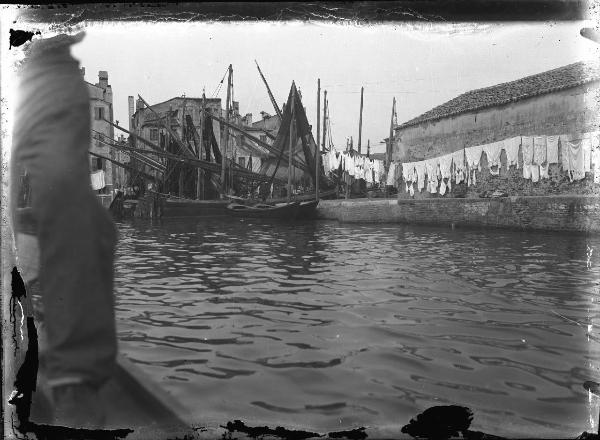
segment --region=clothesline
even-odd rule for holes
[[[518,136],[487,144],[464,148],[451,153],[422,161],[401,163],[395,162],[391,164],[387,180],[397,186],[403,180],[408,193],[414,195],[414,183],[421,192],[426,186],[429,192],[442,194],[451,189],[453,179],[456,184],[466,181],[468,186],[476,184],[476,172],[481,170],[481,154],[486,153],[489,170],[492,175],[499,175],[501,164],[501,152],[506,151],[507,167],[523,165],[523,178],[537,182],[541,178],[548,178],[549,164],[560,164],[568,174],[571,181],[584,179],[586,172],[594,171],[594,183],[600,183],[600,131],[578,134],[539,136]],[[561,160],[559,163],[559,144],[561,153]]]
[[[381,182],[385,177],[385,169],[383,161],[376,159],[371,159],[366,156],[344,152],[338,152],[332,149],[324,155],[322,159],[324,168],[326,172],[332,172],[340,170],[355,178],[362,179],[369,183],[374,183]]]

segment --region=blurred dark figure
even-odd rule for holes
[[[91,187],[88,153],[90,142],[90,104],[88,90],[79,71],[79,63],[70,55],[70,46],[82,40],[83,34],[72,36],[63,35],[30,43],[27,56],[19,72],[19,92],[16,106],[11,165],[11,203],[16,241],[20,261],[29,259],[39,264],[39,275],[30,275],[28,282],[37,277],[41,291],[47,342],[43,363],[51,387],[56,425],[97,428],[103,424],[103,411],[97,392],[111,375],[115,364],[117,349],[114,310],[113,283],[113,265],[116,231],[108,211],[102,207]],[[28,227],[16,214],[20,175],[27,174],[31,197],[29,201],[39,248],[39,258],[31,248],[32,236],[23,240]]]

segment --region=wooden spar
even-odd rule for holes
[[[358,148],[358,153],[361,154],[361,149],[362,129],[362,124],[363,104],[363,99],[364,87],[361,87],[361,96],[360,107],[359,126],[359,130],[358,145],[357,150]]]
[[[392,153],[393,131],[393,126],[395,111],[396,103],[395,96],[393,99],[392,113],[391,114],[390,129],[388,142],[386,150],[386,168],[389,173],[389,169],[391,162]]]
[[[200,133],[199,137],[200,139],[198,149],[197,148],[198,159],[202,161],[202,152],[204,148],[204,127],[205,119],[204,112],[206,104],[206,98],[203,90],[202,103],[202,111],[200,114]],[[205,198],[204,191],[204,173],[202,169],[198,168],[197,173],[196,198],[199,200]]]
[[[179,138],[177,134],[172,130],[168,123],[163,123],[160,117],[148,104],[138,93],[138,96],[146,106],[155,116],[157,118],[157,122],[164,127],[171,137],[177,144],[181,152],[183,152],[189,157],[195,158],[195,154],[187,148]]]
[[[130,169],[128,170],[133,171],[143,175],[147,178],[154,181],[157,181],[157,178],[149,174],[135,168],[131,166],[120,162],[114,159],[95,153],[94,152],[88,151],[89,154],[95,157],[97,157],[108,161],[112,163],[125,169]]]
[[[221,153],[222,151],[221,172],[221,196],[223,197],[226,191],[225,186],[225,169],[227,156],[229,137],[229,127],[225,126],[224,135],[223,134]],[[231,63],[228,69],[229,70],[227,90],[226,103],[226,122],[229,123],[230,102],[231,90],[232,75],[233,71]]]
[[[320,156],[320,150],[318,141],[320,138],[320,77],[318,80],[317,112],[317,141],[315,151],[315,197],[318,202],[319,198],[319,180],[320,174],[319,170]]]
[[[162,173],[165,173],[166,167],[162,164],[141,154],[137,151],[131,148],[116,145],[99,138],[98,141],[110,147],[121,150],[129,151],[131,156],[153,169]]]
[[[120,126],[112,122],[105,119],[103,120],[108,123],[114,127],[128,134],[136,139],[138,139],[155,150],[159,151],[163,150],[157,145],[136,134],[131,132]]]
[[[292,93],[291,102],[291,114],[292,116],[290,122],[289,148],[288,161],[288,188],[287,195],[288,203],[291,199],[291,195],[292,185],[291,176],[292,162],[293,146],[295,138],[294,128],[295,104],[295,93]],[[293,82],[293,86],[295,90],[295,88]]]
[[[256,60],[255,61],[256,65],[258,69],[260,75],[267,89],[268,94],[272,104],[281,122],[283,120],[282,115],[282,113],[277,103],[274,98],[269,86],[259,66]]]
[[[186,131],[185,124],[186,98],[184,98],[182,105],[181,123],[182,131],[182,139],[189,144],[189,142]],[[181,199],[183,197],[184,175],[184,169],[181,167],[179,167],[178,172],[178,195]]]
[[[165,151],[155,151],[147,150],[143,153],[151,154],[167,158],[176,162],[183,163],[187,165],[205,170],[212,173],[217,173],[221,170],[219,164],[193,158],[187,158],[173,153],[169,153]],[[240,167],[236,167],[233,171],[233,175],[238,175],[243,177],[247,177],[263,181],[268,181],[269,177],[265,175],[252,172]],[[112,144],[104,141],[100,141],[111,147],[136,153],[140,151],[129,147]]]
[[[260,146],[266,149],[271,153],[279,156],[282,152],[276,149],[272,146],[247,132],[243,129],[235,125],[230,123],[219,117],[211,114],[207,112],[207,116],[222,123],[232,129],[239,132],[243,133],[245,137],[251,140]],[[293,158],[293,165],[305,171],[309,171],[308,166],[302,159],[298,158]]]
[[[367,152],[367,157],[370,157],[370,139],[368,139]]]
[[[323,133],[322,146],[322,150],[325,151],[326,149],[326,131],[327,125],[326,127],[327,103],[327,92],[328,91],[324,90],[324,96],[323,103],[324,101],[323,121]]]

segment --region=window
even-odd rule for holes
[[[151,141],[155,141],[158,140],[158,129],[154,128],[151,128],[150,131],[150,139]]]
[[[260,135],[260,140],[265,143],[267,142],[267,136],[265,135]]]
[[[102,107],[95,107],[94,110],[94,116],[95,120],[100,120],[104,119],[104,108]]]
[[[245,167],[245,157],[239,157],[238,160],[239,165],[243,167]]]
[[[92,158],[91,169],[92,173],[93,172],[104,169],[103,168],[103,159],[99,158]]]

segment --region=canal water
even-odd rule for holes
[[[190,409],[200,424],[241,419],[248,423],[326,432],[363,426],[398,432],[410,419],[431,406],[455,404],[470,407],[475,415],[471,429],[504,436],[573,437],[598,427],[598,402],[581,387],[584,380],[600,380],[598,337],[599,315],[600,239],[568,234],[438,228],[403,225],[355,225],[321,221],[292,224],[242,219],[121,223],[116,268],[117,315],[121,350]]]

